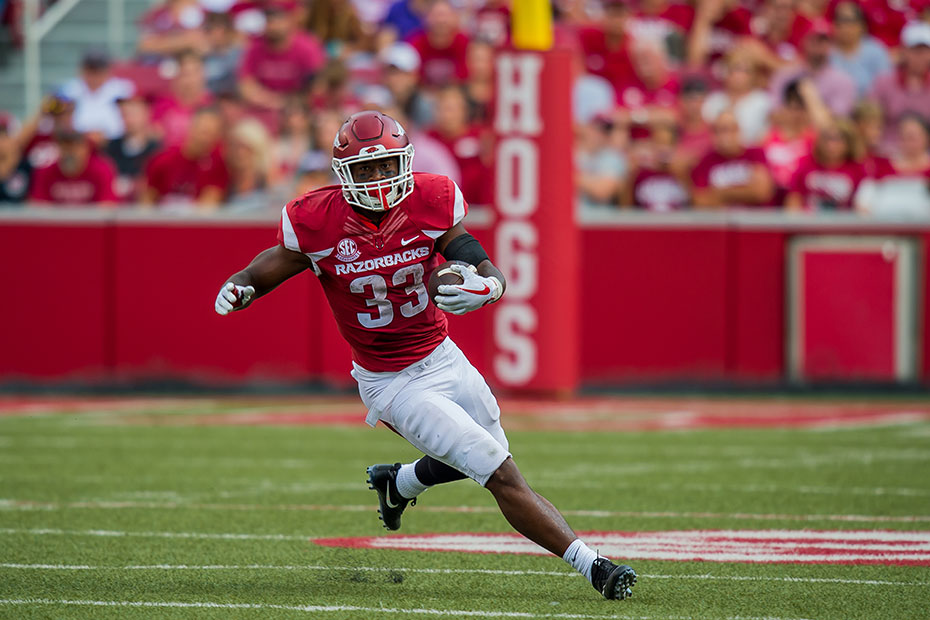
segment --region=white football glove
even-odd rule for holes
[[[256,290],[251,286],[240,286],[228,281],[220,290],[215,303],[215,310],[219,315],[224,316],[235,310],[242,308],[250,302]]]
[[[461,275],[464,281],[458,285],[439,285],[435,299],[437,307],[442,310],[457,315],[461,315],[498,300],[503,292],[502,283],[495,277],[484,277],[477,274],[474,266],[466,266],[455,264],[450,266],[451,270]]]

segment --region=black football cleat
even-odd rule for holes
[[[591,570],[592,584],[605,598],[621,600],[629,597],[633,594],[631,588],[635,585],[637,577],[635,572],[631,567],[624,565],[617,565],[606,558],[598,557],[594,562]]]
[[[397,473],[401,466],[400,462],[393,465],[383,464],[373,465],[367,468],[369,488],[377,491],[379,502],[379,517],[385,528],[392,531],[400,529],[401,515],[409,503],[416,503],[415,499],[411,500],[401,496],[397,489],[396,482]]]

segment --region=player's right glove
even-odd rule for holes
[[[228,281],[220,290],[215,303],[215,310],[219,315],[224,316],[235,310],[239,309],[247,305],[251,300],[255,292],[254,286],[240,286]]]

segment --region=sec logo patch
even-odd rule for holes
[[[356,260],[360,255],[356,244],[351,238],[345,238],[340,240],[336,247],[336,258],[344,262],[351,262]]]

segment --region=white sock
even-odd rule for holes
[[[397,474],[396,481],[398,491],[403,498],[411,499],[415,498],[429,487],[425,485],[416,477],[415,470],[416,462],[402,465]]]
[[[579,539],[575,539],[569,546],[563,556],[563,559],[590,581],[593,563],[598,557],[596,552],[592,550],[583,542]]]

